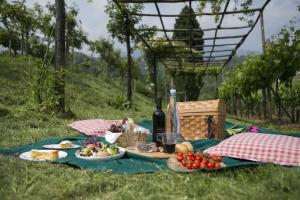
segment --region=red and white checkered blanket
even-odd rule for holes
[[[86,120],[76,121],[68,125],[70,127],[78,131],[87,135],[92,135],[103,136],[106,130],[107,131],[109,129],[112,124],[121,124],[122,122],[122,120],[109,120],[97,119],[94,119],[90,120]],[[134,125],[135,128],[143,128],[137,125]]]
[[[233,136],[223,141],[217,145],[204,151],[210,154],[243,159],[261,162],[268,163],[273,163],[282,165],[295,166],[300,166],[300,138],[289,136],[268,134],[256,133],[245,133],[241,133]]]

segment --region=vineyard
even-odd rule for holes
[[[296,30],[292,22],[291,26],[285,28],[274,38],[266,43],[263,55],[248,56],[243,63],[238,65],[231,71],[227,71],[225,80],[219,88],[219,93],[220,97],[226,99],[229,113],[243,117],[254,118],[261,118],[278,121],[279,122],[284,119],[294,123],[299,122],[300,114],[300,78],[295,75],[299,71],[300,65],[300,31]]]

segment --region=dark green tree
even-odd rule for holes
[[[198,38],[198,39],[203,37],[203,32],[200,27],[199,23],[194,15],[194,10],[186,5],[182,10],[179,17],[176,20],[174,27],[174,29],[187,29],[200,30],[195,32],[183,31],[176,31],[173,35],[173,39],[188,39],[184,41],[187,45],[199,51],[203,50],[203,40],[194,40],[190,41],[189,39]],[[176,89],[181,92],[186,92],[186,97],[188,101],[197,100],[200,93],[200,91],[203,86],[202,75],[195,72],[191,73],[191,72],[180,71],[175,74],[174,81]],[[182,15],[189,15],[190,13],[193,15],[190,17],[185,17]]]

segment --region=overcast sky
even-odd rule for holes
[[[91,3],[86,0],[65,0],[68,5],[75,4],[79,9],[79,17],[82,22],[83,29],[88,33],[89,39],[94,40],[100,37],[109,38],[109,34],[106,28],[108,17],[104,11],[107,0],[95,0]],[[265,33],[267,39],[278,33],[283,26],[289,24],[289,21],[297,16],[300,16],[296,6],[300,4],[300,0],[271,0],[264,12]],[[260,24],[258,23],[244,43],[240,48],[240,52],[250,51],[261,52],[262,47],[261,40]],[[161,14],[178,14],[185,4],[186,3],[172,4],[168,4],[160,4]],[[245,23],[238,20],[239,15],[227,15],[224,19],[223,26],[232,26],[245,25]],[[208,28],[216,26],[212,17],[197,17],[198,20],[202,28]],[[151,17],[145,17],[142,23],[150,25],[155,25],[159,28],[161,28],[158,19]],[[219,31],[218,36],[238,34],[244,34],[248,30],[242,30],[237,32],[223,31]],[[172,29],[176,18],[164,18],[164,21],[166,28]],[[146,13],[156,13],[155,7],[146,3],[143,12]],[[38,2],[44,5],[47,0],[27,0],[27,5],[33,5],[33,3]],[[254,2],[253,7],[258,7],[262,5],[263,0],[253,0]],[[238,41],[239,40],[228,40],[224,41],[218,40],[215,44],[229,42],[230,43]],[[214,35],[214,32],[205,32],[204,37],[209,37]],[[232,0],[228,10],[234,9],[234,1]],[[116,43],[118,47],[125,51],[125,46]],[[198,6],[197,2],[193,3],[193,7],[195,10]],[[86,46],[81,51],[88,53]],[[211,44],[213,41],[206,41],[206,44]],[[54,2],[54,0],[50,0],[50,2]],[[205,9],[208,11],[209,7]],[[299,29],[299,22],[297,26]]]

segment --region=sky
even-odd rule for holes
[[[66,0],[67,5],[76,5],[79,9],[79,18],[82,22],[83,30],[88,33],[88,37],[91,41],[99,38],[99,37],[111,39],[106,27],[108,21],[108,17],[105,12],[105,6],[108,2],[105,0],[94,0],[91,2],[87,0]],[[271,0],[271,1],[264,11],[265,37],[268,39],[277,34],[283,26],[288,25],[290,20],[298,16],[298,20],[300,15],[296,6],[300,4],[300,0]],[[246,52],[262,52],[262,47],[260,23],[258,23],[246,40],[243,45],[239,48],[238,53],[242,54]],[[169,4],[163,3],[159,4],[162,14],[178,14],[187,3]],[[223,26],[232,26],[247,25],[243,22],[238,19],[239,15],[226,15],[223,22]],[[213,17],[197,17],[200,24],[201,28],[206,28],[215,27],[216,25]],[[161,28],[159,20],[157,18],[149,17],[144,17],[142,23],[150,25],[155,25],[159,28]],[[237,34],[242,34],[247,33],[245,29],[240,31],[220,31],[217,36],[223,36]],[[163,18],[163,20],[167,29],[172,29],[174,26],[175,18]],[[145,4],[143,13],[157,13],[153,4]],[[26,4],[30,6],[37,2],[43,5],[48,1],[46,0],[27,0]],[[260,7],[264,1],[262,0],[253,0],[253,8]],[[115,42],[116,46],[121,49],[124,55],[126,51],[125,44],[121,44]],[[223,41],[217,40],[216,44],[225,42],[231,43],[239,40],[234,39]],[[208,32],[205,32],[204,37],[210,37],[214,35],[213,30]],[[231,10],[235,7],[234,0],[232,0],[227,10]],[[84,46],[82,52],[89,54],[88,47]],[[192,5],[194,9],[197,9],[199,3],[195,2]],[[210,44],[213,42],[207,40],[205,44]],[[209,5],[204,11],[210,11]],[[300,29],[300,23],[298,22],[296,26]],[[54,3],[54,0],[47,0],[49,1]]]

